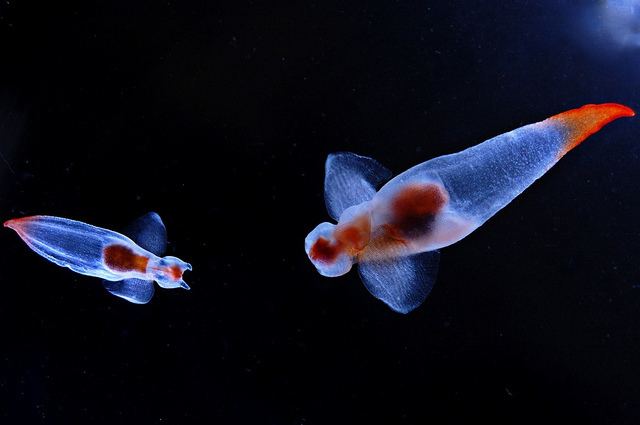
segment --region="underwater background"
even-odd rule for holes
[[[571,152],[545,176],[468,238],[443,250],[438,281],[423,306],[406,316],[395,313],[367,293],[355,272],[330,280],[319,275],[304,253],[303,238],[318,223],[328,219],[323,200],[324,161],[330,152],[349,151],[373,157],[397,173],[429,158],[458,151],[515,128],[588,103],[616,102],[640,109],[640,5],[635,1],[252,1],[87,1],[51,2],[9,1],[0,3],[0,219],[46,214],[76,219],[118,231],[144,212],[158,211],[168,228],[169,252],[194,265],[185,278],[193,290],[158,290],[150,305],[133,305],[109,295],[96,279],[75,274],[35,256],[10,230],[0,231],[0,330],[0,424],[414,424],[579,422],[583,424],[633,424],[640,418],[640,121],[636,118],[615,122]]]

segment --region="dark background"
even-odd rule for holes
[[[52,265],[32,252],[9,230],[0,231],[0,330],[0,424],[324,424],[531,423],[632,424],[640,415],[640,227],[638,118],[612,123],[569,155],[513,203],[464,241],[443,250],[439,281],[423,306],[409,315],[398,315],[369,295],[354,272],[333,280],[318,275],[303,251],[304,236],[327,216],[321,191],[326,154],[345,149],[376,158],[396,172],[438,155],[455,152],[498,134],[583,104],[616,101],[639,109],[640,49],[618,44],[600,27],[598,10],[607,2],[559,1],[205,1],[82,1],[41,3],[2,0],[0,14],[0,220],[40,213],[67,217],[118,230],[139,215],[154,209],[163,217],[169,233],[169,253],[195,265],[185,277],[193,291],[159,289],[151,303],[140,307],[108,295],[97,280]]]

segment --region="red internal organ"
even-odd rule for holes
[[[399,193],[391,200],[391,209],[392,217],[389,228],[392,233],[396,233],[395,237],[418,237],[430,231],[432,223],[436,215],[449,202],[449,196],[443,187],[434,183],[416,183],[408,185],[399,191]]]
[[[177,281],[182,278],[183,272],[181,268],[179,266],[175,265],[171,267],[170,266],[171,275],[174,280]]]
[[[337,243],[335,244],[326,239],[320,236],[313,245],[309,251],[309,255],[312,260],[317,261],[324,263],[332,263],[338,256],[342,249],[342,243]]]
[[[149,260],[147,257],[137,254],[131,249],[125,246],[119,245],[109,245],[103,249],[103,259],[106,265],[112,270],[122,272],[136,271],[142,273],[146,273],[147,267]]]

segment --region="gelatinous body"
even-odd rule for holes
[[[422,303],[433,286],[438,267],[439,249],[452,244],[467,236],[505,206],[554,165],[565,154],[608,123],[620,117],[635,115],[632,110],[620,104],[588,105],[556,115],[546,120],[521,127],[458,153],[435,158],[415,166],[390,180],[376,192],[381,183],[389,179],[392,173],[372,159],[349,153],[331,154],[326,163],[325,200],[329,214],[338,221],[337,225],[325,222],[316,227],[306,238],[305,247],[307,254],[320,273],[326,276],[337,276],[347,273],[354,263],[359,263],[359,271],[365,285],[371,293],[397,311],[407,313]]]
[[[132,302],[141,304],[149,301],[154,293],[153,280],[165,288],[189,288],[182,278],[183,271],[192,269],[191,265],[171,256],[161,257],[166,246],[166,230],[159,216],[155,213],[148,213],[133,222],[128,231],[132,239],[119,233],[70,219],[48,216],[34,216],[15,219],[5,222],[4,226],[13,229],[31,249],[55,264],[68,268],[80,274],[102,278],[105,288],[113,294]]]

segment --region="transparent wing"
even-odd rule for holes
[[[391,177],[391,172],[386,168],[373,159],[347,152],[329,154],[325,166],[325,177],[324,186],[326,207],[329,214],[333,219],[338,220],[343,211],[349,207],[370,200],[375,194],[379,186]]]
[[[166,228],[159,215],[154,212],[150,212],[135,220],[125,229],[125,233],[139,246],[156,255],[162,256],[166,250],[167,240],[167,233]]]
[[[435,282],[438,270],[440,254],[438,250],[390,259],[366,261],[359,264],[359,273],[364,284],[371,294],[385,303],[396,312],[407,313],[421,305],[429,294]]]
[[[110,281],[104,280],[103,285],[107,291],[116,296],[136,304],[147,304],[152,298],[155,291],[153,282],[140,279],[127,279],[119,281]]]

